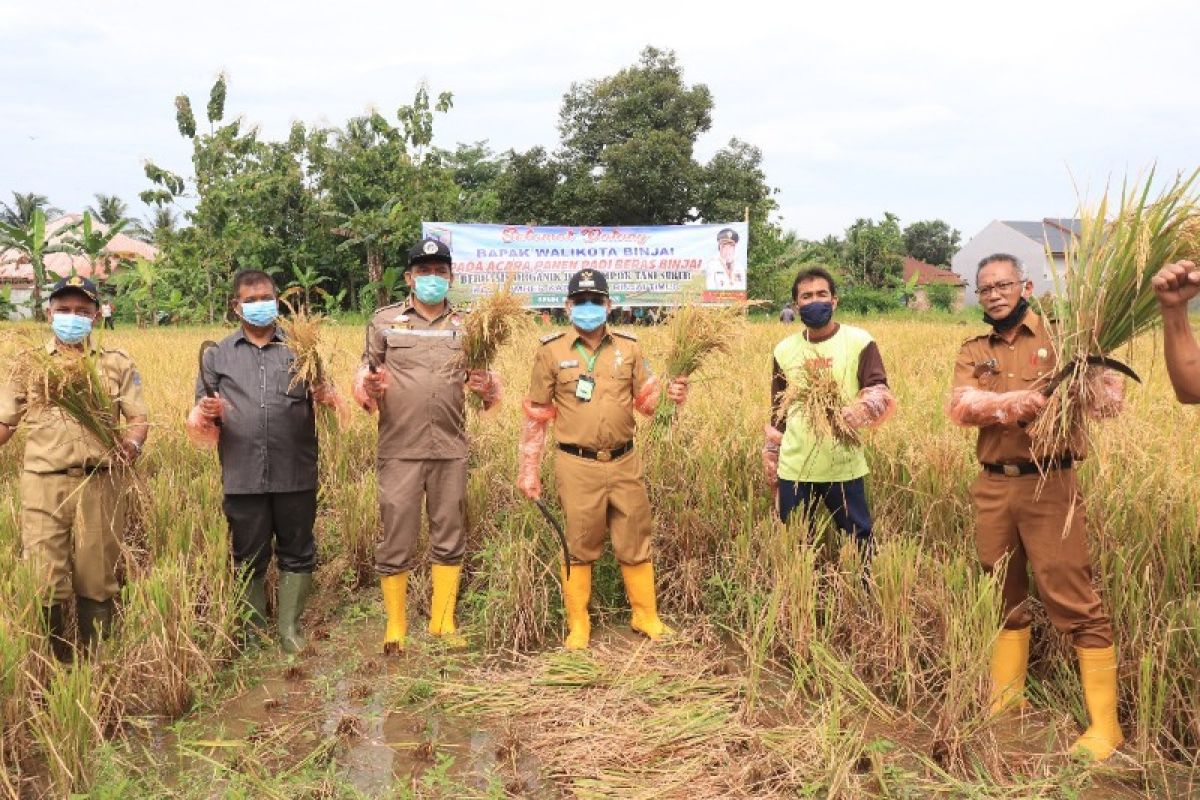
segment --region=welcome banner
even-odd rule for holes
[[[572,274],[581,269],[599,270],[607,276],[614,306],[668,306],[688,302],[727,304],[746,300],[748,230],[745,222],[706,225],[615,227],[543,227],[423,222],[423,236],[437,238],[451,248],[457,302],[470,302],[472,297],[486,294],[512,274],[515,293],[524,296],[529,308],[554,308],[564,306],[567,283]]]

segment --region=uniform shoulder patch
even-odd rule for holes
[[[624,331],[612,330],[613,335],[629,340],[634,341],[639,341],[636,335]]]
[[[377,308],[372,317],[383,313],[404,307],[405,303],[403,302],[397,302]]]
[[[563,336],[565,332],[560,332],[553,333],[540,337],[539,341],[543,345],[547,344]]]
[[[116,348],[103,348],[102,352],[104,355],[115,356],[131,364],[133,363],[133,359],[127,352],[122,349]]]

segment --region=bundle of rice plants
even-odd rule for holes
[[[511,274],[495,291],[475,301],[460,331],[461,356],[453,368],[469,371],[490,369],[500,349],[517,334],[531,329],[531,322],[520,296],[512,292],[513,278]]]
[[[745,329],[746,305],[708,306],[689,303],[676,307],[668,316],[666,324],[669,347],[664,363],[664,369],[661,381],[661,396],[653,420],[652,431],[660,437],[670,429],[675,412],[674,403],[666,397],[667,386],[677,377],[690,376],[700,371],[709,357],[719,353],[728,353],[732,344]]]
[[[19,331],[9,334],[6,349],[11,352],[8,378],[10,385],[25,397],[28,409],[49,408],[59,409],[97,440],[110,455],[115,455],[123,438],[116,405],[104,384],[99,363],[99,350],[59,348],[56,352],[50,352],[28,332]]]
[[[778,396],[777,410],[774,421],[778,423],[786,420],[796,409],[818,441],[831,438],[842,446],[857,446],[862,442],[859,432],[848,424],[841,414],[841,410],[845,403],[841,386],[830,370],[807,362],[788,377],[788,387]]]
[[[520,296],[512,292],[513,276],[509,275],[495,291],[475,301],[460,331],[461,350],[459,357],[451,361],[448,366],[452,373],[490,370],[501,349],[518,334],[530,330],[532,323]],[[478,409],[484,405],[478,394],[470,393],[469,400],[471,407]]]
[[[320,313],[311,313],[306,305],[294,305],[290,298],[299,291],[298,287],[286,291],[279,297],[290,313],[279,318],[278,323],[286,336],[288,345],[294,356],[290,389],[294,389],[303,383],[307,383],[310,387],[322,386],[326,381],[326,361],[321,352],[321,328],[329,319]]]
[[[1144,181],[1124,184],[1114,210],[1107,190],[1094,208],[1080,210],[1080,234],[1072,239],[1065,253],[1065,271],[1055,275],[1056,299],[1050,304],[1055,322],[1048,327],[1060,365],[1068,371],[1030,431],[1039,453],[1055,454],[1079,432],[1088,398],[1090,379],[1086,356],[1111,354],[1157,323],[1158,306],[1150,280],[1164,264],[1200,255],[1200,209],[1194,189],[1200,170],[1178,176],[1156,196],[1152,196],[1153,170]]]

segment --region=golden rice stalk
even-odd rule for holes
[[[840,384],[829,370],[814,364],[807,363],[788,377],[788,387],[779,395],[775,423],[787,420],[793,410],[797,410],[818,441],[831,438],[843,446],[851,447],[861,445],[861,438],[857,430],[848,425],[841,414],[844,401]]]
[[[321,353],[321,328],[329,319],[320,313],[310,313],[305,305],[294,306],[289,297],[299,290],[294,288],[284,292],[279,299],[289,309],[289,315],[279,317],[278,323],[287,338],[288,345],[294,356],[291,381],[288,389],[294,389],[302,383],[307,383],[311,388],[324,385],[326,373],[326,361]]]
[[[745,329],[747,305],[707,306],[689,303],[675,308],[669,315],[666,322],[667,334],[670,344],[664,363],[664,373],[662,377],[662,395],[655,414],[653,426],[660,434],[670,428],[674,415],[674,405],[666,396],[667,385],[676,377],[693,375],[699,371],[710,356],[717,353],[728,353],[732,344]]]
[[[18,331],[6,335],[6,350],[10,352],[8,378],[10,384],[25,397],[29,408],[57,408],[74,420],[87,432],[96,438],[108,453],[115,453],[123,438],[115,402],[105,387],[100,370],[98,352],[63,348],[51,354],[30,332]]]
[[[460,335],[462,348],[460,357],[452,367],[456,370],[486,370],[490,369],[500,349],[516,335],[529,329],[531,322],[520,296],[512,292],[513,276],[509,275],[495,291],[477,300],[466,317]]]
[[[1177,177],[1156,196],[1152,196],[1153,171],[1142,181],[1124,185],[1113,209],[1107,190],[1094,207],[1080,209],[1081,230],[1066,249],[1064,274],[1055,274],[1055,297],[1049,310],[1057,323],[1048,327],[1060,365],[1078,365],[1054,394],[1062,399],[1054,400],[1039,416],[1030,430],[1037,451],[1052,454],[1062,452],[1079,430],[1083,417],[1076,406],[1086,393],[1086,370],[1080,361],[1089,354],[1108,355],[1154,325],[1158,318],[1158,306],[1150,280],[1163,265],[1185,258],[1194,259],[1200,255],[1200,210],[1195,189],[1200,170]]]

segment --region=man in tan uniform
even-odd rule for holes
[[[116,574],[125,522],[125,480],[121,471],[139,457],[148,433],[148,411],[142,397],[140,377],[131,358],[120,350],[95,348],[89,337],[93,323],[99,316],[98,290],[90,280],[74,277],[59,281],[50,292],[49,311],[54,338],[45,346],[49,353],[86,350],[96,355],[105,386],[113,399],[119,419],[125,420],[125,437],[118,452],[107,452],[100,442],[60,409],[41,407],[29,409],[22,389],[9,383],[0,388],[0,446],[7,442],[23,420],[28,431],[20,487],[22,507],[21,526],[23,557],[40,576],[49,604],[46,610],[54,654],[64,661],[71,656],[64,629],[64,602],[75,595],[80,638],[85,648],[109,631],[113,615],[113,599],[119,591]]]
[[[977,271],[977,290],[992,332],[964,341],[956,361],[950,415],[957,424],[980,427],[977,451],[983,470],[970,489],[977,515],[976,542],[981,563],[990,571],[1008,557],[1003,587],[1004,621],[992,657],[992,713],[1023,703],[1032,617],[1026,605],[1029,567],[1037,578],[1039,595],[1054,626],[1074,640],[1091,725],[1071,749],[1103,761],[1124,741],[1117,719],[1117,666],[1111,624],[1095,590],[1087,544],[1083,503],[1073,466],[1086,455],[1085,441],[1079,432],[1065,450],[1035,461],[1034,444],[1026,429],[1047,402],[1041,391],[1060,367],[1045,320],[1027,306],[1033,288],[1015,257],[998,253],[982,260]],[[1094,417],[1114,416],[1120,409],[1120,390],[1111,373],[1102,374],[1100,398],[1086,409]]]
[[[465,388],[480,394],[487,409],[500,401],[498,378],[492,373],[474,370],[469,375],[458,362],[462,352],[460,329],[465,319],[444,299],[453,280],[451,251],[437,239],[423,239],[410,252],[405,277],[411,292],[408,301],[380,308],[368,323],[364,359],[355,381],[354,397],[369,411],[379,410],[377,477],[383,535],[376,548],[376,569],[380,576],[387,621],[384,643],[385,654],[402,651],[407,633],[406,606],[407,578],[417,561],[416,545],[421,526],[422,497],[428,513],[432,555],[431,577],[433,591],[429,632],[453,644],[462,644],[453,619],[464,551],[467,448],[464,410]]]
[[[611,307],[606,277],[596,270],[583,270],[570,278],[567,306],[575,329],[570,334],[556,333],[543,338],[535,359],[522,430],[519,487],[531,500],[541,497],[539,467],[549,422],[555,419],[559,453],[554,465],[560,500],[565,513],[571,564],[570,574],[562,570],[564,599],[569,631],[565,644],[568,649],[586,649],[591,635],[588,613],[593,562],[602,554],[606,530],[611,532],[613,550],[621,568],[632,611],[631,627],[655,641],[672,631],[658,618],[650,543],[652,526],[640,455],[632,448],[635,431],[634,409],[646,415],[653,414],[661,390],[634,335],[607,329],[606,320]],[[685,401],[689,382],[685,376],[671,381],[667,395],[677,404]]]

